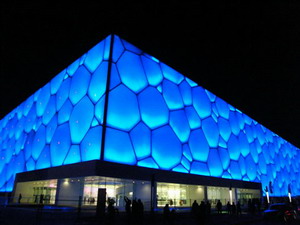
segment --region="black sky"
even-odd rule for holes
[[[71,4],[57,3],[48,4],[10,1],[9,3],[1,3],[1,30],[0,118],[7,114],[72,62],[108,35],[113,32],[169,65],[228,102],[285,139],[300,147],[300,121],[298,117],[300,113],[299,89],[300,79],[300,3],[289,3],[282,1],[270,4],[237,2],[224,4],[225,1],[205,3],[194,1],[182,4],[183,1],[152,1],[148,3],[126,3],[110,4],[80,2]]]

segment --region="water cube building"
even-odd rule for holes
[[[124,197],[142,199],[146,209],[155,208],[168,204],[178,207],[190,207],[193,201],[210,200],[214,204],[219,199],[224,202],[240,200],[243,204],[250,198],[259,198],[267,192],[271,196],[287,196],[289,192],[294,196],[300,194],[300,150],[220,98],[160,61],[144,52],[116,35],[110,35],[65,69],[0,121],[0,192],[12,193],[15,203],[20,193],[23,197],[22,203],[37,203],[43,194],[45,204],[77,205],[80,197],[84,205],[96,205],[98,196],[98,189],[105,189],[106,198],[114,199],[118,208],[124,207]]]

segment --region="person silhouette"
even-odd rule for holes
[[[219,199],[216,205],[217,210],[218,214],[221,214],[222,212],[222,204],[220,200]]]
[[[127,216],[128,223],[130,223],[131,217],[131,201],[128,197],[124,196],[125,205],[125,209]]]
[[[18,201],[19,205],[21,202],[22,196],[21,192],[19,195]]]
[[[112,202],[109,202],[107,209],[108,217],[108,224],[114,224],[115,214],[115,209]]]
[[[241,215],[242,211],[241,209],[241,205],[239,201],[238,200],[237,207],[237,215]]]
[[[233,201],[231,208],[232,214],[235,215],[236,213],[236,206],[234,202]]]
[[[166,224],[169,223],[170,210],[169,205],[170,204],[166,204],[164,208],[163,209],[163,215],[164,221]]]
[[[230,214],[231,214],[231,205],[229,201],[228,200],[227,207],[227,213]]]
[[[193,202],[191,211],[193,216],[196,216],[197,212],[199,206],[196,200],[193,201],[195,202]]]
[[[141,200],[142,199],[138,199],[137,204],[137,209],[138,219],[140,223],[141,225],[143,221],[144,211],[144,206]]]

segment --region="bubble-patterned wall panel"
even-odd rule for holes
[[[0,191],[12,191],[14,181],[16,173],[59,166],[91,160],[100,159],[101,150],[102,130],[104,110],[103,105],[105,95],[111,35],[98,44],[85,54],[56,76],[47,84],[39,90],[4,118],[0,122]]]
[[[293,195],[300,195],[300,150],[221,99],[165,64],[116,36],[109,36],[60,73],[12,112],[0,121],[0,191],[11,191],[16,173],[91,160],[100,159],[101,151],[101,142],[104,141],[105,147],[103,152],[104,160],[113,162],[165,170],[231,179],[258,182],[262,182],[262,187],[268,186],[275,196],[287,196],[289,185]],[[105,96],[108,92],[107,123],[103,124],[105,112]],[[106,90],[108,75],[110,75],[109,90]],[[105,129],[105,140],[101,139]],[[112,51],[110,62],[110,50]]]

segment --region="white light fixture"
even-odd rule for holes
[[[270,202],[269,197],[269,193],[270,192],[266,191],[267,201],[269,205]]]
[[[288,194],[290,204],[292,202],[291,195],[290,191]]]
[[[229,190],[230,204],[234,203],[233,202],[232,189],[230,186]]]

